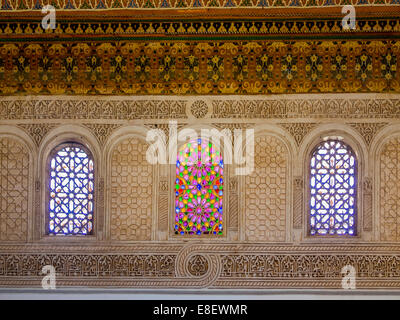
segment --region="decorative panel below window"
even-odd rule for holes
[[[338,140],[330,140],[322,143],[317,147],[313,153],[311,160],[310,175],[310,189],[311,193],[310,204],[310,235],[356,235],[356,229],[355,223],[356,213],[356,176],[357,166],[354,154],[350,147]]]
[[[93,228],[93,215],[94,205],[93,201],[94,195],[94,165],[93,160],[89,154],[80,144],[64,144],[56,149],[52,154],[50,161],[49,202],[48,227],[49,234],[62,235],[85,235],[92,234]]]
[[[221,235],[223,231],[222,207],[223,201],[223,160],[219,151],[214,149],[213,145],[209,142],[201,139],[197,139],[186,144],[179,150],[176,165],[176,175],[175,194],[176,198],[175,231],[176,234],[208,234]]]

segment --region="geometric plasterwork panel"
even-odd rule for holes
[[[29,154],[24,145],[10,138],[1,138],[0,141],[0,241],[27,241],[28,223],[29,176],[30,164]]]
[[[400,139],[398,136],[397,138],[393,138],[387,142],[381,152],[380,159],[380,181],[379,200],[380,206],[379,210],[380,228],[380,241],[400,241]]]
[[[255,167],[253,172],[245,177],[246,185],[245,226],[246,240],[267,242],[272,241],[284,241],[286,236],[285,232],[286,228],[286,198],[288,155],[287,150],[281,141],[274,137],[270,136],[258,136],[255,140]]]
[[[152,227],[152,212],[153,194],[152,190],[153,182],[153,166],[147,162],[146,158],[147,144],[136,138],[127,138],[114,147],[111,160],[111,240],[150,240]]]

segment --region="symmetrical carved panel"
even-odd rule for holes
[[[284,241],[285,237],[287,200],[286,197],[288,155],[287,150],[281,141],[274,137],[270,136],[260,136],[255,139],[255,169],[251,175],[246,176],[246,201],[245,210],[246,220],[245,224],[246,234],[246,239],[250,241]]]
[[[146,153],[148,145],[136,138],[132,138],[124,140],[117,145],[112,153],[111,168],[111,240],[150,240],[152,227],[152,201],[153,194],[152,190],[153,180],[153,166],[148,163],[146,159]]]
[[[0,141],[0,240],[5,241],[26,241],[28,232],[28,212],[29,190],[29,178],[30,162],[28,150],[19,142],[13,139],[7,138],[1,138]]]
[[[26,130],[28,132],[35,142],[37,146],[39,146],[41,142],[46,135],[50,130],[56,126],[56,124],[48,124],[43,123],[39,124],[20,124],[19,126]]]
[[[350,125],[356,129],[363,137],[368,146],[369,146],[372,140],[378,131],[386,125],[388,123],[350,123]]]
[[[294,138],[298,146],[302,143],[303,140],[307,133],[308,133],[317,125],[314,123],[282,123],[281,126],[285,128]]]
[[[114,130],[120,126],[121,125],[115,124],[93,124],[87,123],[89,124],[85,124],[94,134],[98,140],[101,145],[105,145],[104,144],[112,132]]]
[[[379,210],[380,222],[380,239],[383,241],[400,241],[400,138],[393,138],[385,144],[380,156],[380,185],[379,196],[380,206]]]

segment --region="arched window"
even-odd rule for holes
[[[176,163],[175,204],[175,234],[208,234],[221,235],[223,228],[223,210],[222,206],[223,202],[223,160],[219,151],[214,149],[213,145],[209,142],[201,139],[197,139],[186,144],[179,150]]]
[[[310,203],[310,235],[356,235],[356,215],[357,165],[356,158],[351,148],[340,140],[327,140],[318,145],[313,151],[310,166],[310,190],[311,194]]]
[[[57,147],[51,152],[49,162],[49,181],[48,224],[48,233],[55,235],[88,235],[93,233],[94,189],[94,161],[89,151],[83,145],[76,143],[66,143]]]

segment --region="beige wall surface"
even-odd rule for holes
[[[358,289],[400,289],[400,133],[400,94],[298,94],[270,96],[181,96],[89,97],[85,96],[1,97],[0,103],[4,111],[0,115],[0,287],[40,287],[43,265],[53,265],[57,272],[57,286],[76,286],[126,288],[223,289],[333,289],[342,287],[342,268],[347,265],[355,267]],[[235,129],[254,130],[254,170],[246,175],[236,175],[241,164],[227,162],[224,169],[223,235],[176,235],[174,231],[175,199],[175,164],[150,164],[145,156],[151,143],[146,137],[150,130],[157,129],[159,135],[164,134],[172,150],[185,141],[175,142],[170,135],[170,121],[176,121],[177,130],[192,129],[199,134],[202,129],[214,129],[234,137],[232,145],[222,149],[225,160],[230,156],[224,151],[235,150]],[[309,163],[312,150],[326,138],[339,138],[352,148],[358,161],[356,236],[310,236],[308,232],[309,206]],[[47,162],[52,149],[62,143],[71,141],[81,143],[92,152],[95,165],[95,190],[94,233],[88,236],[51,236],[46,233]]]

